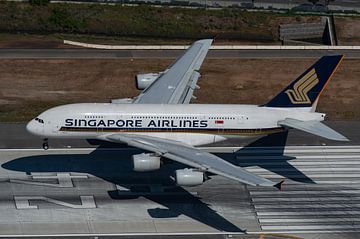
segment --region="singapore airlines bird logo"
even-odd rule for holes
[[[317,75],[315,71],[315,69],[312,69],[298,81],[294,84],[293,89],[289,89],[285,91],[290,100],[293,104],[310,104],[311,102],[307,94],[319,81]]]

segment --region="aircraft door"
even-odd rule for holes
[[[237,120],[238,124],[244,124],[246,117],[241,115],[237,117],[238,119]]]
[[[106,120],[107,116],[103,116],[99,115],[100,116],[95,116],[97,117],[97,121],[95,121],[100,123],[96,126],[96,133],[98,134],[102,134],[104,131],[105,133],[106,127],[104,124],[105,121],[106,123]]]
[[[223,135],[224,133],[224,121],[223,117],[218,117],[215,121],[215,125],[216,125],[218,129],[218,133],[219,135]]]
[[[55,123],[52,128],[53,133],[58,133],[60,131],[60,127],[58,123]]]
[[[97,126],[96,129],[97,134],[102,134],[103,132],[103,126]]]

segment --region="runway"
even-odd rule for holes
[[[360,231],[359,217],[360,213],[360,145],[347,146],[292,146],[286,147],[240,148],[234,153],[219,153],[221,157],[252,172],[275,181],[286,179],[283,191],[270,188],[247,186],[216,176],[199,187],[185,188],[174,187],[170,176],[175,169],[185,167],[177,163],[166,163],[158,172],[144,173],[135,173],[131,170],[130,155],[140,152],[135,149],[55,149],[47,151],[36,149],[0,149],[0,232],[1,236],[16,235],[78,234],[87,235],[130,235],[134,233],[176,233],[213,233],[232,232],[240,238],[245,238],[262,233],[276,233],[295,235],[308,238],[336,238],[349,236]],[[231,152],[234,148],[217,148],[217,152]]]
[[[174,187],[171,176],[176,169],[184,167],[180,164],[167,162],[162,166],[161,170],[149,173],[136,173],[132,171],[130,157],[142,151],[121,145],[99,145],[79,140],[50,140],[50,151],[40,150],[42,140],[27,133],[24,124],[0,124],[0,217],[0,234],[5,237],[23,235],[67,236],[71,235],[75,238],[110,238],[117,235],[143,239],[146,235],[178,235],[177,238],[194,238],[194,233],[198,233],[196,238],[225,238],[222,233],[230,233],[233,238],[260,238],[261,233],[295,235],[301,238],[351,238],[359,232],[360,200],[360,122],[354,121],[333,122],[325,121],[332,128],[348,137],[352,141],[343,143],[327,140],[292,129],[288,134],[276,134],[246,141],[230,140],[203,149],[212,152],[229,161],[245,168],[249,171],[277,182],[285,178],[284,191],[280,192],[274,189],[251,187],[217,176],[197,187],[191,188]],[[265,238],[279,238],[266,235]],[[282,145],[288,145],[285,149]]]
[[[179,238],[193,237],[193,233],[197,233],[198,238],[223,238],[221,233],[230,233],[235,238],[258,238],[259,233],[286,234],[309,238],[339,238],[349,236],[359,232],[360,198],[360,122],[352,121],[337,122],[325,121],[328,125],[352,139],[345,145],[293,130],[288,134],[272,135],[247,141],[232,140],[203,149],[217,154],[221,157],[243,167],[252,172],[275,181],[285,178],[284,191],[279,192],[274,189],[250,187],[216,176],[199,187],[189,188],[174,187],[174,183],[170,177],[175,170],[185,166],[175,163],[165,163],[160,171],[148,173],[134,173],[131,169],[130,156],[142,151],[119,145],[93,145],[85,141],[71,140],[50,140],[51,151],[40,150],[41,139],[29,135],[25,130],[25,124],[0,124],[0,208],[0,233],[4,236],[15,235],[70,235],[82,237],[124,235],[142,238],[146,235],[180,234]],[[285,144],[292,146],[280,147]]]
[[[83,59],[103,58],[105,59],[124,58],[175,58],[181,55],[185,51],[179,50],[110,50],[88,49],[0,49],[0,58],[5,59]],[[206,58],[242,58],[246,59],[269,58],[317,58],[325,55],[336,54],[346,54],[346,58],[351,59],[360,59],[360,50],[210,50]]]
[[[286,157],[295,158],[287,160],[282,156],[275,156],[271,154],[271,150],[265,150],[265,155],[257,155],[257,151],[242,157],[240,156],[241,161],[251,161],[242,164],[242,166],[253,166],[255,163],[259,168],[250,167],[248,170],[264,177],[274,180],[281,178],[280,174],[291,180],[286,183],[286,188],[283,192],[275,194],[273,189],[249,187],[250,194],[261,229],[267,231],[285,231],[301,233],[305,231],[319,231],[336,230],[345,231],[360,231],[359,220],[360,210],[359,165],[359,153],[360,148],[356,147],[346,148],[326,148],[318,149],[314,148],[303,150],[297,147],[289,149],[289,153],[285,152]],[[293,168],[287,168],[289,163]],[[303,184],[305,180],[309,184]]]

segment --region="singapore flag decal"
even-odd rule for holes
[[[224,121],[222,120],[215,120],[215,124],[224,124]]]

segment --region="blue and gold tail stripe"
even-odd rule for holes
[[[339,66],[343,59],[345,55],[334,55],[332,56],[325,56],[321,58],[287,87],[275,97],[263,106],[270,107],[311,107],[317,100],[321,94]]]

